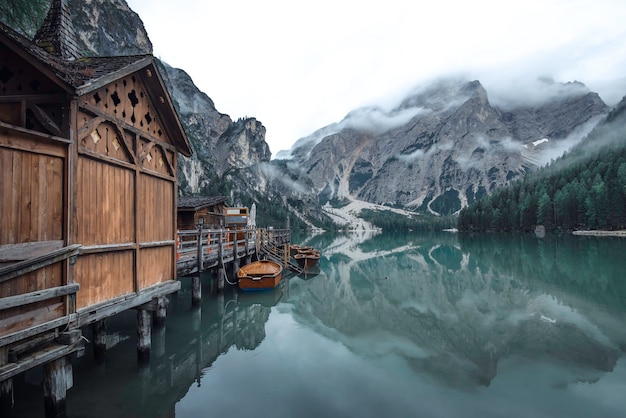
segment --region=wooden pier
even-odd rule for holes
[[[65,395],[72,386],[72,357],[82,355],[86,346],[81,329],[90,325],[95,333],[92,342],[95,353],[106,351],[106,319],[133,308],[137,313],[137,359],[144,361],[150,357],[151,326],[165,322],[168,295],[180,291],[182,277],[191,276],[194,303],[200,303],[200,273],[213,269],[223,284],[243,263],[254,257],[278,257],[282,248],[289,243],[289,230],[247,230],[243,227],[221,230],[178,231],[178,155],[191,156],[192,150],[153,55],[117,57],[82,57],[76,45],[67,0],[53,0],[45,22],[31,41],[0,22],[0,60],[3,66],[0,82],[0,284],[0,416],[8,415],[13,403],[12,378],[35,367],[43,366],[46,416],[56,416],[65,413]]]

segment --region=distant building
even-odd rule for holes
[[[187,230],[196,229],[200,223],[206,228],[218,228],[224,226],[224,220],[225,210],[228,206],[226,202],[227,198],[224,196],[192,196],[190,197],[180,197],[178,201],[177,226],[179,230]]]

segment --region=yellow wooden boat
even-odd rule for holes
[[[239,288],[243,291],[261,291],[275,288],[281,282],[283,268],[281,264],[275,262],[270,260],[260,260],[248,264],[240,268],[237,273]]]

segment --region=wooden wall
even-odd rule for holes
[[[76,276],[81,288],[77,295],[77,309],[87,309],[93,305],[144,289],[162,282],[176,279],[175,248],[176,182],[176,149],[168,141],[139,74],[134,74],[91,93],[80,99],[77,121],[78,143],[77,153],[75,223],[72,241],[86,246],[76,265]]]
[[[43,241],[58,241],[62,245],[64,225],[64,192],[65,166],[67,154],[67,144],[55,142],[37,135],[6,127],[0,127],[0,219],[0,245],[10,245]],[[0,337],[65,315],[65,307],[64,298],[59,297],[47,300],[0,311]],[[0,283],[0,297],[16,296],[64,285],[66,281],[62,261]],[[26,252],[12,256],[11,260],[0,259],[0,266],[34,257]]]
[[[51,143],[44,143],[26,134],[0,127],[0,171],[2,175],[0,181],[0,245],[46,240],[62,240],[63,218],[64,164],[67,151],[64,146]]]

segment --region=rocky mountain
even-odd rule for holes
[[[258,224],[284,225],[290,216],[292,227],[332,224],[328,208],[353,201],[442,214],[452,213],[476,199],[558,155],[586,133],[608,109],[601,99],[580,83],[559,84],[543,79],[549,99],[519,104],[514,95],[508,98],[492,101],[479,81],[443,80],[426,85],[414,91],[393,109],[365,108],[350,112],[342,121],[323,128],[300,140],[288,152],[282,152],[273,161],[265,137],[265,126],[254,118],[243,118],[233,121],[229,115],[220,113],[208,95],[198,89],[186,72],[162,62],[161,72],[191,143],[194,153],[191,158],[182,158],[179,167],[179,190],[182,195],[227,195],[231,205],[258,205]],[[69,3],[79,46],[84,55],[127,55],[151,53],[152,45],[139,16],[129,8],[124,0],[63,0]],[[24,24],[12,26],[31,36],[25,28],[44,16],[47,9],[45,0],[37,0],[27,12],[37,17],[16,16]],[[0,19],[6,22],[13,8],[0,7]],[[9,0],[13,3],[25,0]]]
[[[389,111],[378,108],[362,108],[348,114],[341,122],[328,126],[297,142],[289,152],[280,152],[278,158],[288,158],[308,175],[321,202],[360,200],[373,203],[445,214],[453,213],[480,197],[522,175],[534,166],[547,163],[590,131],[608,109],[600,97],[580,83],[555,83],[549,80],[540,80],[550,95],[540,103],[495,105],[490,102],[487,92],[479,81],[445,79],[422,87],[408,96],[396,107]]]

